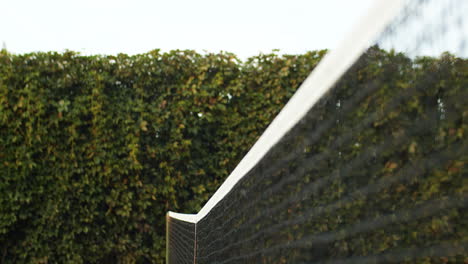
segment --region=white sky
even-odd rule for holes
[[[9,52],[22,53],[36,51],[63,51],[67,49],[89,54],[143,53],[157,48],[167,51],[173,49],[193,49],[201,51],[217,52],[221,50],[232,52],[242,58],[279,49],[284,53],[294,54],[317,49],[332,48],[337,44],[372,4],[372,0],[178,0],[131,0],[0,0],[0,41],[5,43]]]

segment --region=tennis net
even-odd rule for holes
[[[468,73],[467,24],[468,2],[464,0],[382,0],[377,3],[341,46],[327,54],[241,162],[197,215],[167,214],[167,263],[446,263],[466,263],[468,259],[468,172],[466,165],[468,158]]]

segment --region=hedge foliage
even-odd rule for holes
[[[234,55],[227,53],[201,55],[191,51],[173,51],[165,54],[155,50],[142,55],[84,56],[73,52],[14,55],[2,50],[0,55],[0,263],[162,263],[164,258],[165,213],[169,210],[196,213],[234,167],[325,53],[320,51],[294,56],[260,55],[241,63]]]
[[[142,55],[84,56],[72,52],[14,55],[3,51],[0,55],[0,263],[162,263],[164,254],[165,211],[196,212],[234,167],[326,52],[320,51],[294,56],[261,55],[242,62],[229,53],[201,55],[191,51],[175,51],[163,54],[156,50]],[[353,115],[362,119],[374,111],[388,114],[365,133],[356,134],[362,142],[398,136],[398,126],[409,127],[424,109],[440,108],[436,118],[445,120],[436,124],[439,129],[431,130],[396,151],[385,153],[369,168],[385,178],[405,162],[411,162],[433,151],[457,144],[461,152],[460,159],[446,164],[426,175],[427,179],[408,188],[393,185],[378,194],[388,203],[396,193],[408,194],[408,199],[425,201],[454,194],[466,197],[467,189],[466,175],[467,86],[467,61],[447,54],[439,58],[420,58],[413,60],[401,55],[372,48],[345,78],[337,93],[320,105],[334,107],[342,116]],[[421,225],[417,223],[410,228],[423,230],[415,238],[407,237],[407,244],[422,235],[427,242],[432,231],[441,241],[449,237],[466,244],[467,230],[461,221],[467,214],[457,209]],[[386,113],[384,107],[395,94],[393,90],[404,91],[413,84],[404,78],[410,75],[414,80],[426,75],[440,81],[430,89],[419,86],[413,100],[408,101],[404,108]],[[350,113],[336,108],[337,104],[345,104],[359,84],[370,83],[377,77],[388,84]],[[382,235],[376,232],[371,238],[371,246],[360,238],[351,238],[335,245],[343,257],[351,251],[375,252],[381,249]],[[353,119],[342,119],[348,121],[332,128],[332,133],[321,139],[322,144],[309,149],[308,153],[326,152]],[[342,209],[343,214],[364,214],[367,207],[391,209],[393,204],[363,203],[364,197],[356,204]],[[370,179],[357,177],[362,181],[332,181],[330,186],[352,191]],[[332,215],[319,228],[333,230],[350,221]],[[315,195],[314,206],[345,194],[320,192]],[[346,166],[348,156],[316,166],[335,167]],[[344,145],[350,158],[357,156],[366,148]],[[401,236],[388,236],[384,246],[394,245]],[[326,112],[312,116],[312,122],[320,122],[327,116]],[[452,222],[457,223],[455,234],[449,230]],[[442,98],[445,104],[438,106],[434,98]],[[322,174],[310,175],[310,181]],[[363,210],[353,211],[354,205]],[[433,120],[426,116],[421,120]]]

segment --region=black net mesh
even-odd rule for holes
[[[403,11],[385,31],[373,47],[368,49],[335,85],[279,143],[196,225],[195,246],[189,238],[170,248],[181,252],[171,263],[468,263],[468,170],[466,166],[468,159],[468,92],[467,29],[465,16],[468,12],[468,0],[429,1],[415,0],[408,2]],[[181,229],[191,231],[178,237],[193,235],[194,227]]]
[[[195,257],[195,238],[196,240],[195,231],[195,224],[179,220],[169,217],[166,218],[167,224],[167,251],[167,263],[178,263],[183,264],[194,263]]]

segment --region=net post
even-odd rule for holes
[[[167,212],[166,215],[166,262],[167,264],[171,263],[169,261],[169,249],[170,251],[169,244],[169,221],[170,215],[169,217],[169,212]]]
[[[195,223],[194,226],[194,255],[193,253],[194,257],[194,262],[192,263],[196,264],[197,254],[197,223]]]

